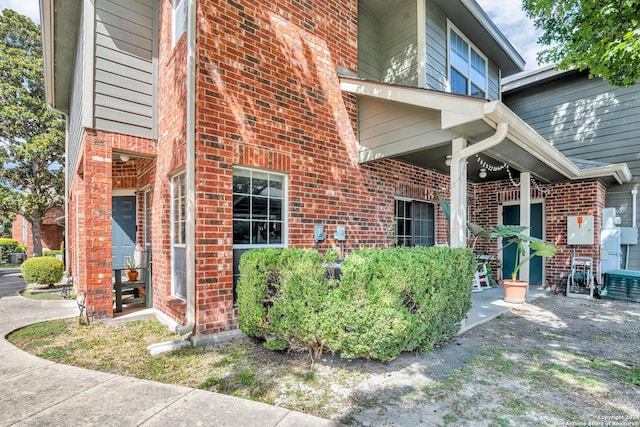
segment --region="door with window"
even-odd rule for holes
[[[396,199],[395,204],[395,241],[398,246],[433,246],[435,243],[435,212],[434,205],[431,203],[407,199]]]
[[[530,236],[543,239],[543,207],[542,203],[531,204],[531,221]],[[510,278],[515,266],[516,248],[514,244],[506,246],[508,242],[504,239],[502,243],[505,248],[503,251],[503,278]],[[539,285],[543,284],[543,261],[542,257],[534,257],[529,263],[529,284]],[[518,225],[520,222],[520,205],[507,205],[503,207],[503,225]]]

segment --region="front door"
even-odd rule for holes
[[[114,196],[112,199],[112,269],[125,269],[124,263],[127,258],[133,256],[136,245],[136,196]]]
[[[542,203],[531,204],[531,222],[530,235],[542,239],[543,237],[543,214]],[[506,247],[503,251],[503,278],[510,278],[515,266],[516,246],[513,244]],[[529,263],[529,283],[537,285],[543,284],[543,268],[542,257],[534,257]],[[508,205],[503,207],[503,225],[518,225],[520,222],[520,205]],[[503,248],[508,243],[505,238],[503,244]]]

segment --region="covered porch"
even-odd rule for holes
[[[497,192],[496,182],[508,182],[518,188],[519,225],[531,226],[531,214],[532,194],[540,198],[539,186],[566,185],[587,181],[600,183],[604,186],[615,183],[620,184],[631,181],[631,174],[626,164],[601,164],[568,158],[550,144],[500,101],[492,101],[430,90],[380,83],[352,77],[341,77],[341,88],[344,92],[356,95],[358,100],[358,122],[359,160],[361,164],[387,159],[393,159],[438,172],[449,177],[449,195],[451,210],[449,244],[454,247],[467,246],[467,231],[469,190],[475,188],[479,192]],[[593,206],[584,206],[599,218],[599,203],[593,202]],[[528,271],[520,270],[522,279],[528,279]],[[497,224],[497,214],[490,223]]]

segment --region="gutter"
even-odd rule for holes
[[[196,46],[196,20],[197,0],[187,0],[187,58],[186,69],[187,79],[186,114],[186,208],[185,216],[186,270],[186,293],[187,299],[186,324],[176,327],[175,332],[180,335],[191,335],[195,326],[195,225],[195,120],[196,98],[195,94],[196,62],[195,56]]]

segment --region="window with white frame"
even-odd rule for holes
[[[171,193],[171,254],[172,276],[172,295],[186,300],[186,246],[185,237],[186,215],[185,211],[186,209],[185,174],[182,173],[172,178]]]
[[[172,0],[172,7],[173,11],[172,18],[173,37],[172,42],[174,46],[186,30],[187,20],[187,0]]]
[[[286,247],[286,176],[281,174],[239,167],[234,167],[233,173],[233,297],[236,301],[235,289],[239,276],[239,263],[241,255],[248,250],[260,247]]]
[[[453,93],[468,95],[481,98],[485,98],[487,93],[487,59],[464,36],[450,24],[449,29],[449,81],[450,91]]]
[[[395,231],[395,240],[398,246],[433,246],[435,243],[435,209],[433,204],[414,200],[397,198],[395,201],[395,211],[394,218],[396,226]]]

